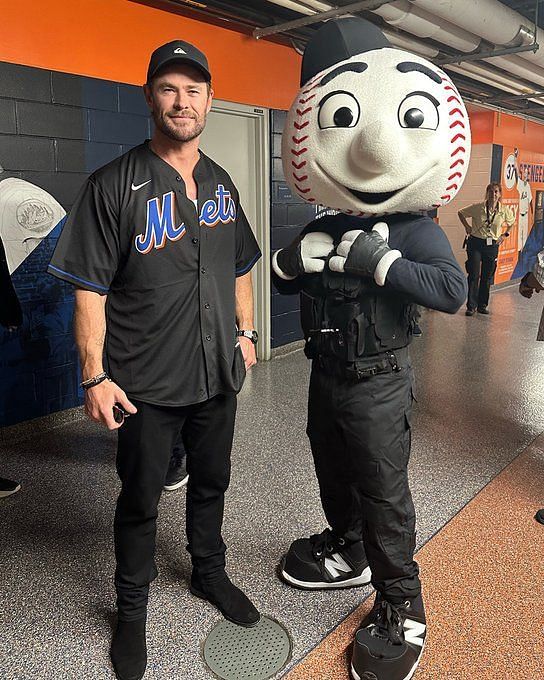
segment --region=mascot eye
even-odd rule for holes
[[[431,95],[424,93],[413,93],[406,97],[399,107],[398,116],[401,127],[415,129],[427,129],[436,130],[439,123],[438,101]]]
[[[359,119],[360,113],[359,105],[354,96],[346,92],[335,92],[326,96],[320,103],[319,108],[318,121],[320,129],[333,128],[344,128],[355,127]]]

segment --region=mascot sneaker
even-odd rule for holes
[[[361,540],[348,545],[343,538],[335,536],[331,530],[327,529],[320,534],[294,541],[281,564],[281,578],[289,584],[299,588],[311,590],[318,589],[333,589],[360,586],[370,583],[371,573]]]
[[[354,680],[408,680],[413,677],[419,662],[424,646],[426,634],[426,621],[421,594],[412,601],[408,600],[402,605],[393,605],[377,595],[373,609],[363,621],[355,637],[351,668],[351,675]]]

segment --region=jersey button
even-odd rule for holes
[[[204,267],[201,268],[201,273],[204,274],[206,273],[206,268]]]
[[[204,304],[205,309],[210,309],[210,305],[209,303],[205,303],[205,306]]]
[[[206,335],[206,339],[207,341],[211,341],[212,337],[211,335]]]
[[[199,239],[195,237],[194,237],[192,239],[192,243],[196,245],[197,243],[198,245]]]

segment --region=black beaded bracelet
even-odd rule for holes
[[[110,378],[106,372],[103,372],[95,376],[80,383],[80,386],[85,390],[86,390],[99,384],[105,380],[109,380]]]

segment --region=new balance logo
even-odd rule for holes
[[[422,623],[409,619],[404,619],[404,635],[406,641],[420,647],[423,647],[426,629],[426,625]]]
[[[179,47],[174,50],[174,54],[188,54],[181,48]]]
[[[352,569],[343,558],[339,553],[334,553],[330,558],[328,557],[325,558],[325,568],[332,577],[335,578],[339,577],[343,573],[350,573]]]

